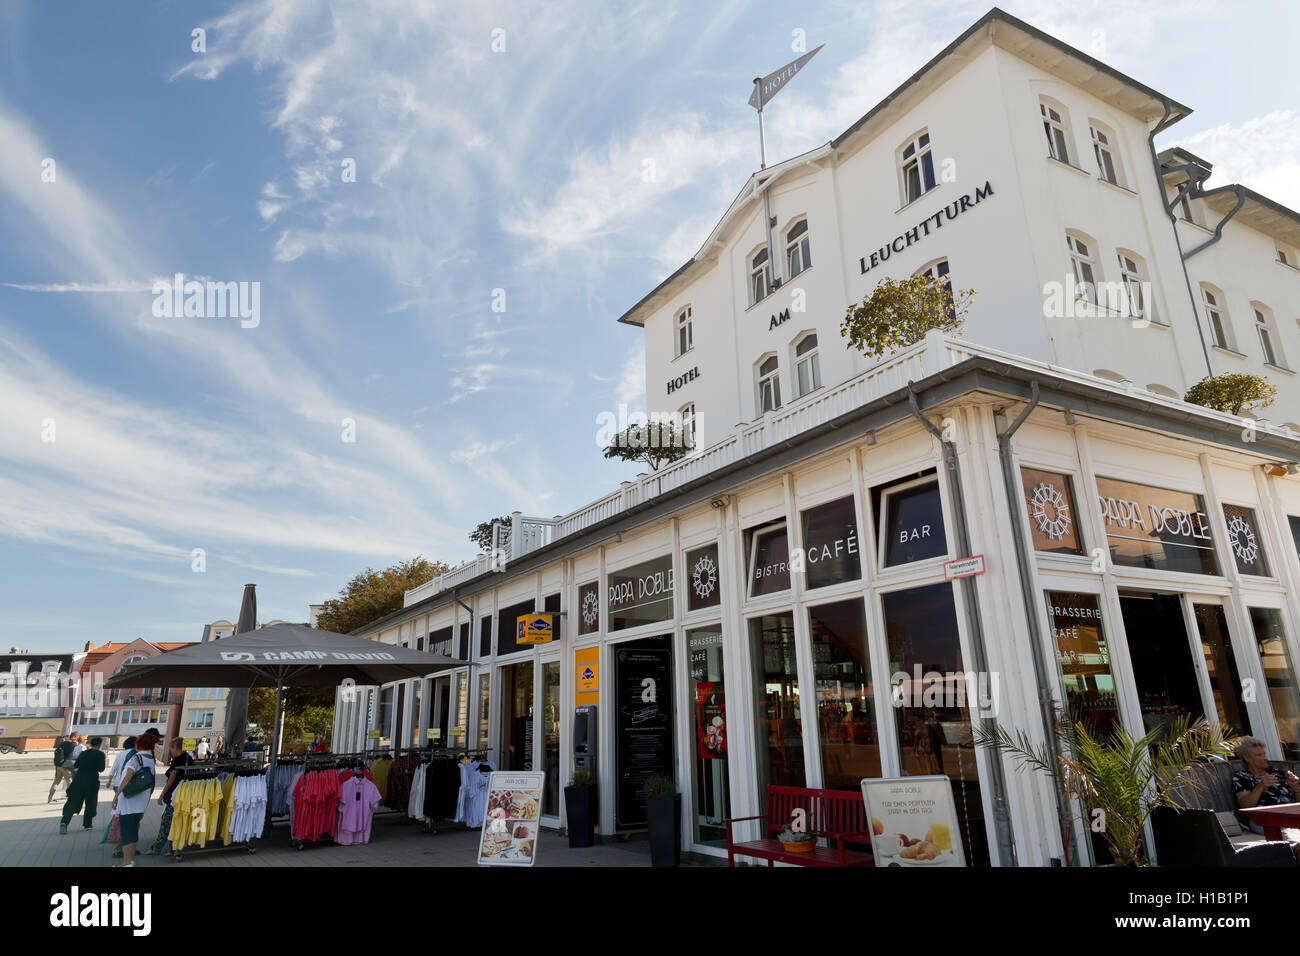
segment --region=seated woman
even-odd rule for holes
[[[1269,764],[1264,743],[1257,738],[1248,736],[1240,739],[1234,749],[1234,754],[1246,764],[1246,770],[1233,772],[1232,782],[1239,809],[1300,802],[1300,779],[1292,772],[1279,770]],[[1244,814],[1237,814],[1252,832],[1264,834],[1263,828],[1245,818]],[[1300,845],[1292,840],[1292,849],[1300,862]]]

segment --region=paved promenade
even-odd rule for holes
[[[190,867],[405,866],[475,866],[479,831],[467,831],[455,823],[439,834],[424,834],[421,825],[402,822],[403,816],[376,816],[370,843],[362,846],[310,845],[299,852],[290,846],[288,827],[282,824],[266,830],[253,855],[238,849],[188,855],[179,863],[172,859],[137,855],[137,867],[164,866],[180,872]],[[8,760],[0,773],[0,867],[43,866],[102,868],[113,866],[112,845],[99,843],[111,813],[111,794],[103,774],[98,814],[92,832],[83,831],[81,815],[72,818],[67,836],[57,833],[64,800],[61,787],[52,803],[45,803],[54,769],[47,759],[41,769],[18,769],[19,764]],[[649,867],[649,845],[643,842],[609,844],[581,850],[569,849],[566,837],[547,831],[541,833],[536,866]],[[156,836],[162,812],[154,796],[141,825],[141,847],[147,846]]]

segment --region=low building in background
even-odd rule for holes
[[[20,653],[15,650],[0,656],[0,742],[12,745],[22,752],[51,749],[57,737],[63,733],[67,689],[71,676],[85,654],[42,654]]]

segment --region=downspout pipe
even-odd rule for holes
[[[939,442],[943,449],[950,496],[953,505],[959,559],[971,556],[966,510],[960,477],[959,467],[954,444],[945,440],[942,433],[921,411],[917,401],[913,382],[909,380],[907,388],[909,411]],[[990,760],[999,865],[1017,866],[1017,858],[1007,805],[1005,779],[1001,759]],[[988,674],[987,656],[977,591],[973,577],[966,577],[961,579],[976,671]],[[991,714],[979,715],[985,733],[996,734],[996,718]]]
[[[1171,205],[1166,204],[1166,210],[1180,258],[1187,292],[1204,357],[1207,377],[1214,374],[1195,294],[1192,288],[1186,262],[1187,257],[1183,251],[1176,223],[1177,218]],[[1173,102],[1167,98],[1163,100],[1164,114],[1162,118],[1150,131],[1148,137],[1148,144],[1155,177],[1155,183],[1164,205],[1163,174],[1154,142],[1156,136],[1170,126],[1173,109]]]
[[[1039,602],[1034,589],[1030,553],[1018,516],[1022,507],[1021,491],[1016,479],[1012,457],[1011,440],[1029,415],[1040,403],[1039,382],[1032,380],[1030,401],[1010,425],[997,432],[999,460],[1012,524],[1012,539],[1014,543],[1019,582],[1021,587],[1040,712],[1049,759],[1053,766],[1059,766],[1060,758],[1057,716],[1051,692],[1052,679],[1039,637],[1042,633],[1038,612]],[[1052,775],[1062,847],[1071,845],[1067,837],[1072,827],[1068,801],[1057,777]]]

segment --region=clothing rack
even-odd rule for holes
[[[217,758],[197,761],[173,769],[181,774],[176,787],[187,780],[204,779],[217,776],[222,772],[239,776],[262,776],[265,772],[265,768],[237,758]],[[189,847],[179,850],[172,848],[173,859],[178,863],[182,862],[185,856],[241,849],[251,855],[256,852],[255,841],[233,842],[229,845],[223,844],[220,832],[215,840],[206,841],[204,846]],[[170,768],[166,774],[172,773]]]

